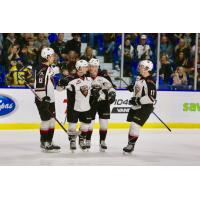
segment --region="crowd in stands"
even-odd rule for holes
[[[34,82],[34,70],[39,67],[41,49],[48,46],[53,48],[56,54],[56,65],[60,67],[61,72],[67,73],[66,68],[71,74],[73,72],[76,60],[81,58],[88,61],[92,58],[98,56],[102,56],[105,63],[112,63],[113,69],[114,70],[120,71],[121,62],[122,40],[122,34],[118,33],[92,33],[88,34],[80,33],[67,34],[61,33],[22,33],[7,33],[3,34],[0,34],[0,86],[24,86],[24,80],[28,80],[30,84]],[[195,43],[195,34],[187,33],[167,33],[169,34],[162,33],[160,41],[160,55],[159,78],[159,89],[170,90],[184,90],[193,89],[194,77]],[[137,75],[137,67],[140,60],[149,59],[154,63],[154,69],[153,74],[156,78],[157,46],[157,42],[158,34],[140,33],[125,33],[123,64],[123,76],[132,78],[133,80]],[[200,89],[200,72],[197,78],[198,89]],[[200,67],[200,56],[198,56],[198,67]],[[198,55],[200,55],[200,48],[198,48]],[[197,46],[200,47],[200,38]],[[83,50],[83,44],[87,44]]]

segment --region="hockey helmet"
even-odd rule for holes
[[[153,69],[153,65],[152,61],[148,60],[143,60],[139,62],[139,67],[142,67],[148,71],[152,71]]]
[[[85,60],[79,60],[77,61],[75,66],[78,71],[79,69],[84,67],[88,67],[88,62]]]
[[[89,61],[89,65],[99,67],[100,65],[100,63],[98,59],[94,58],[93,58]]]
[[[41,53],[41,57],[47,59],[48,57],[49,56],[50,56],[54,54],[54,50],[52,48],[46,47],[42,49]]]

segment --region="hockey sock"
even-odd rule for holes
[[[100,139],[100,143],[102,140],[105,141],[107,133],[107,130],[101,130],[99,131]]]
[[[99,133],[100,137],[100,143],[102,140],[105,141],[107,133],[108,125],[108,119],[100,119],[102,118],[99,119],[100,125],[100,129]]]
[[[50,121],[48,120],[46,121],[41,121],[40,128],[40,138],[41,142],[46,142],[48,140],[48,136],[49,124]]]
[[[135,143],[137,140],[139,136],[139,134],[140,126],[134,122],[131,122],[131,123],[128,136],[128,141],[131,143]]]
[[[40,128],[40,140],[41,142],[45,142],[49,139],[47,139],[48,135],[48,130],[41,130]]]
[[[91,140],[91,135],[92,137],[93,130],[88,130],[86,137],[86,140]]]
[[[51,142],[52,142],[54,134],[54,128],[52,128],[48,130],[48,141]]]
[[[49,121],[49,126],[48,137],[48,141],[51,142],[52,142],[54,134],[55,126],[55,119],[53,118],[52,117]]]
[[[128,140],[130,143],[134,143],[135,145],[136,140],[137,142],[138,136],[133,136],[129,134],[128,136]]]
[[[85,139],[88,131],[89,129],[89,125],[91,124],[84,123],[82,121],[80,127],[81,133],[79,138],[81,139]]]

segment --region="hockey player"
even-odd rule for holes
[[[77,71],[76,75],[73,80],[63,83],[63,85],[65,85],[67,89],[67,96],[68,100],[67,109],[67,116],[68,128],[70,144],[70,149],[75,151],[76,147],[76,137],[74,136],[76,132],[76,125],[79,120],[81,122],[80,127],[79,144],[81,149],[84,150],[86,149],[85,140],[86,133],[88,132],[88,129],[91,122],[90,109],[90,103],[89,103],[91,91],[91,82],[92,82],[90,77],[86,77],[86,71],[88,66],[88,62],[84,60],[80,60],[76,62],[76,66],[75,66]]]
[[[91,113],[92,121],[89,127],[89,130],[86,137],[86,145],[87,149],[90,149],[91,145],[91,136],[93,131],[93,127],[95,119],[96,113],[98,113],[99,117],[100,128],[99,132],[100,140],[99,142],[100,146],[100,150],[103,151],[108,148],[105,142],[107,133],[108,125],[108,119],[110,119],[110,104],[112,104],[115,100],[116,95],[115,90],[112,85],[112,83],[105,78],[101,76],[98,75],[99,67],[99,60],[94,58],[92,58],[89,62],[89,72],[90,76],[92,79],[92,86],[90,104],[91,102]]]
[[[54,56],[54,50],[51,48],[43,48],[41,52],[41,64],[40,68],[36,71],[36,74],[34,86],[35,91],[41,100],[41,101],[36,98],[35,101],[41,119],[40,130],[40,140],[41,144],[40,146],[42,150],[49,151],[58,150],[61,148],[58,146],[53,144],[52,140],[53,140],[55,125],[55,121],[51,114],[52,112],[55,116],[55,102],[54,89],[53,76],[57,73],[59,72],[58,68],[52,68],[51,66],[54,62],[55,57]]]
[[[153,63],[148,60],[144,60],[139,63],[138,67],[139,73],[140,74],[136,79],[135,85],[134,86],[130,86],[128,87],[129,91],[133,92],[133,96],[129,102],[132,106],[128,114],[127,119],[128,122],[131,122],[128,135],[128,145],[122,149],[124,152],[131,153],[134,149],[135,144],[139,136],[140,127],[143,126],[153,111],[154,107],[153,106],[156,100],[156,85],[151,75],[151,72],[153,68]]]

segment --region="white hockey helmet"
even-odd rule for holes
[[[89,61],[89,65],[99,67],[100,65],[99,59],[93,58]]]
[[[54,50],[52,48],[46,47],[42,49],[41,53],[41,57],[47,59],[48,57],[49,56],[50,56],[54,54]]]
[[[75,66],[78,71],[79,69],[84,67],[88,67],[88,62],[85,60],[82,59],[77,61]]]
[[[149,71],[152,71],[153,67],[153,65],[152,61],[148,60],[143,60],[139,62],[139,67],[142,67]]]

